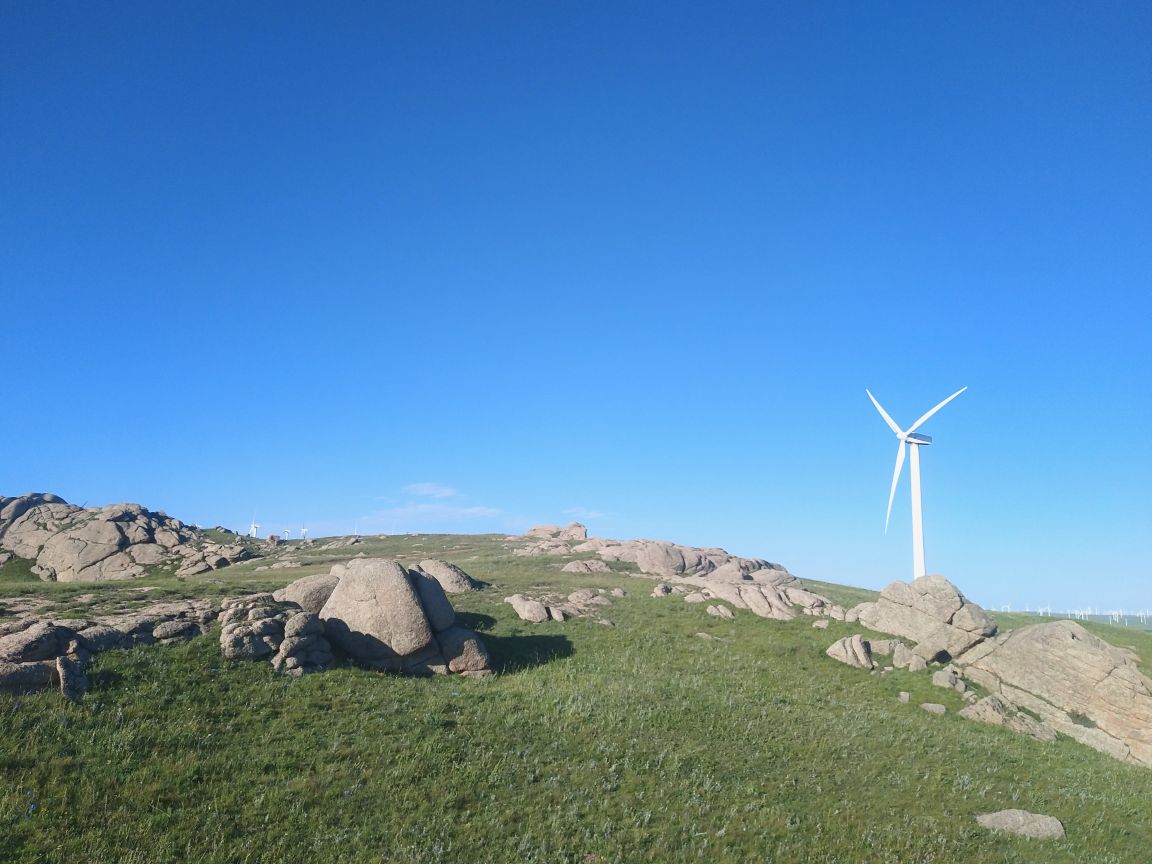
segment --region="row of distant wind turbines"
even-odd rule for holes
[[[262,526],[255,522],[255,517],[250,524],[248,536],[255,539],[259,539],[259,530]],[[280,535],[282,539],[287,540],[291,538],[291,529],[285,528]],[[309,529],[302,525],[299,530],[301,539],[306,540]]]

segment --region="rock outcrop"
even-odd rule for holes
[[[1013,707],[1026,709],[1037,716],[1044,726],[1125,761],[1152,767],[1152,681],[1140,672],[1132,654],[1099,639],[1076,622],[1061,620],[1019,628],[975,647],[955,660],[968,678]]]
[[[605,561],[593,559],[594,560],[577,560],[569,562],[561,568],[561,572],[579,574],[608,573],[612,570]]]
[[[853,611],[861,624],[876,631],[905,637],[917,643],[913,650],[925,660],[945,662],[961,654],[997,632],[996,624],[981,607],[967,600],[954,585],[942,576],[926,576],[909,583],[896,581],[885,587],[877,601],[858,605]]]
[[[150,511],[137,504],[116,504],[98,508],[79,508],[49,493],[31,493],[14,498],[0,497],[0,552],[33,561],[33,572],[46,581],[76,582],[132,579],[147,576],[150,567],[161,566],[180,576],[191,576],[228,566],[252,556],[251,550],[239,539],[225,546],[209,541],[201,532],[163,514]]]

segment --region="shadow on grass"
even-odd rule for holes
[[[490,634],[483,634],[483,640],[488,650],[492,669],[500,675],[521,671],[553,661],[571,656],[575,652],[569,637],[557,635],[536,635],[497,637]]]
[[[85,673],[91,689],[108,689],[121,683],[124,677],[121,673],[115,671],[104,669],[94,670],[90,668]]]
[[[497,623],[497,619],[489,615],[479,613],[461,612],[456,612],[457,625],[478,633],[482,633],[491,630],[493,626]]]

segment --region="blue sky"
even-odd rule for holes
[[[522,530],[534,523],[581,519],[599,536],[664,538],[777,559],[800,576],[877,587],[912,573],[906,475],[886,535],[882,526],[896,442],[865,396],[867,386],[904,425],[962,385],[971,388],[923,427],[937,441],[923,456],[927,563],[983,604],[1152,608],[1152,299],[1152,6],[1134,2],[1028,4],[800,3],[64,3],[0,5],[0,286],[6,359],[0,495],[43,489],[89,505],[130,499],[198,524],[311,526],[313,533]]]

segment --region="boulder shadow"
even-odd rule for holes
[[[478,613],[464,612],[456,611],[456,625],[471,630],[478,633],[484,633],[491,630],[497,623],[497,619],[489,615]]]
[[[570,638],[560,635],[535,635],[498,637],[485,632],[482,637],[489,654],[491,668],[498,674],[502,675],[521,671],[571,656],[575,652]]]

